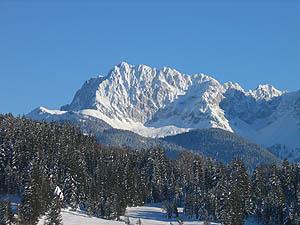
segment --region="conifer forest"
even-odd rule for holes
[[[178,217],[177,207],[183,207],[185,216],[205,220],[216,221],[226,225],[242,225],[247,217],[254,216],[261,223],[265,225],[273,225],[280,224],[289,225],[300,224],[300,164],[285,160],[280,164],[268,164],[257,167],[253,170],[248,170],[242,160],[236,158],[227,164],[210,159],[188,151],[183,151],[175,158],[168,158],[163,148],[159,147],[133,150],[109,147],[105,147],[98,143],[94,135],[83,133],[80,129],[67,124],[63,125],[53,122],[40,122],[9,114],[0,116],[0,196],[20,195],[21,201],[16,212],[12,212],[9,197],[0,201],[0,224],[13,224],[32,225],[37,224],[40,217],[45,214],[47,224],[61,224],[60,212],[61,208],[70,207],[75,210],[79,208],[86,210],[89,215],[107,219],[117,219],[124,215],[127,206],[141,206],[147,203],[163,203],[168,217]]]

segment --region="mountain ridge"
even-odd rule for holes
[[[227,82],[223,85],[213,78],[201,73],[192,75],[181,73],[174,69],[165,67],[158,69],[143,65],[136,66],[123,62],[111,70],[107,76],[99,76],[86,81],[82,87],[78,90],[70,104],[61,107],[61,111],[54,110],[36,110],[26,115],[32,119],[44,117],[53,118],[58,115],[62,116],[70,112],[98,118],[104,121],[114,128],[129,130],[146,137],[162,137],[187,132],[192,129],[213,128],[220,128],[237,134],[265,147],[271,147],[279,144],[292,151],[300,146],[300,92],[289,92],[277,90],[273,85],[260,85],[254,90],[245,91],[238,83]],[[290,138],[279,129],[288,130],[293,139],[294,143],[290,145]],[[282,153],[282,158],[290,152]],[[298,154],[289,158],[299,157]]]

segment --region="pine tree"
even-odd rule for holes
[[[6,211],[5,202],[0,199],[0,225],[4,225],[6,224],[5,217]]]
[[[240,214],[244,217],[250,214],[251,209],[250,206],[251,206],[250,201],[250,179],[246,168],[242,160],[236,158],[230,163],[229,167],[230,173],[229,181],[231,186],[230,188],[235,192],[235,199],[240,199],[237,201],[241,201],[240,210],[241,210]]]
[[[232,220],[231,219],[231,224],[239,225],[243,225],[244,223],[245,213],[244,215],[243,208],[243,202],[239,193],[238,194],[238,190],[233,190],[233,191],[230,195],[230,216]]]
[[[293,181],[295,180],[295,177],[289,162],[287,159],[284,159],[280,173],[281,185],[287,201],[289,203],[292,201],[296,193],[296,191],[293,185]]]
[[[297,186],[296,193],[296,210],[298,213],[299,216],[300,214],[300,182]]]
[[[163,202],[163,210],[167,213],[167,217],[169,218],[178,217],[178,211],[176,203],[173,199],[173,201],[169,200],[167,200]]]
[[[268,177],[266,180],[266,185],[267,193],[265,197],[264,197],[262,209],[262,219],[264,223],[269,224],[283,224],[286,212],[283,211],[287,209],[287,204],[285,198],[285,196],[283,192],[280,180],[280,172],[276,165],[274,164],[273,163],[271,167],[267,169]]]
[[[298,224],[300,224],[300,219],[299,215],[297,211],[295,211],[294,222],[295,225]]]
[[[251,201],[252,203],[251,208],[252,214],[253,212],[256,216],[258,220],[261,220],[262,214],[263,198],[264,200],[265,192],[264,194],[265,186],[264,177],[262,172],[263,172],[261,165],[254,170],[253,175],[251,179],[251,192],[250,190],[251,196]]]
[[[176,200],[174,200],[173,205],[172,209],[173,207],[173,213],[177,219],[179,216],[179,215],[177,207]]]
[[[183,225],[184,223],[183,219],[181,218],[183,217],[179,217],[178,219],[178,223],[179,225]]]
[[[136,223],[136,225],[141,225],[142,223],[140,218],[139,218]]]
[[[127,225],[130,225],[130,221],[129,217],[127,217],[124,219],[124,223]]]
[[[66,172],[65,177],[66,175],[64,182],[64,195],[66,199],[66,203],[72,208],[72,210],[76,211],[79,205],[79,196],[78,183],[70,173],[71,172]]]
[[[35,162],[33,164],[30,171],[29,181],[25,189],[22,201],[23,205],[22,209],[23,209],[24,222],[25,220],[27,224],[37,224],[38,220],[38,218],[42,212],[42,208],[40,198],[40,189],[41,183],[39,182],[41,177],[41,174],[38,166]]]
[[[186,195],[184,199],[184,209],[183,211],[185,216],[191,218],[194,216],[194,195],[190,193],[186,193]]]
[[[203,224],[204,225],[211,225],[211,222],[209,220],[209,216],[207,215]]]
[[[12,211],[11,206],[10,198],[8,197],[6,201],[6,209],[5,216],[6,224],[9,225],[13,225],[15,221],[14,219],[14,215]]]
[[[22,204],[18,204],[18,212],[17,221],[17,225],[26,225],[26,222],[24,216],[23,209],[21,205]]]
[[[55,196],[54,199],[53,199],[49,209],[46,213],[46,216],[44,224],[47,225],[62,225],[63,223],[62,224],[61,210],[61,206],[59,196]]]
[[[283,225],[290,225],[295,224],[294,221],[295,221],[295,217],[294,202],[291,202],[290,208],[289,210],[286,206],[283,210],[284,214]]]
[[[226,170],[225,166],[221,163],[219,166],[219,180],[215,188],[215,199],[216,203],[215,204],[216,210],[215,214],[216,219],[223,223],[224,224],[230,224],[230,215],[229,216],[230,208],[230,191],[228,181],[227,182]]]

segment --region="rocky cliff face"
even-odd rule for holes
[[[71,104],[62,107],[62,110],[71,110],[94,109],[113,119],[125,120],[128,119],[137,122],[145,123],[161,108],[163,108],[175,100],[180,95],[184,95],[186,91],[192,84],[192,79],[190,76],[182,74],[174,70],[167,68],[160,70],[143,65],[133,66],[126,63],[122,63],[115,67],[105,78],[100,77],[89,80],[83,86],[76,94]]]

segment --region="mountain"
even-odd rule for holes
[[[48,110],[42,107],[40,107],[27,114],[27,117],[37,120],[46,120],[46,122],[50,122],[53,120],[61,124],[69,124],[76,127],[80,127],[83,132],[87,133],[91,133],[95,134],[98,140],[102,145],[107,146],[119,147],[124,148],[128,148],[134,150],[146,149],[153,148],[160,146],[164,148],[169,157],[173,158],[177,156],[181,151],[188,150],[180,146],[173,143],[170,143],[160,139],[142,136],[131,131],[127,130],[116,129],[114,128],[104,121],[98,118],[78,112],[64,111]]]
[[[57,121],[63,124],[67,122],[75,126],[80,126],[84,132],[88,133],[89,132],[95,133],[100,132],[107,129],[111,129],[113,127],[109,125],[109,124],[102,120],[96,117],[95,117],[85,114],[79,112],[69,111],[49,110],[43,107],[39,107],[34,110],[28,114],[27,113],[26,117],[37,120],[45,120],[46,122]]]
[[[139,135],[131,131],[122,130],[118,129],[107,129],[102,132],[97,134],[97,138],[100,143],[106,146],[109,146],[127,148],[134,150],[138,150],[145,149],[145,150],[158,147],[158,146],[163,147],[167,154],[169,158],[174,158],[182,151],[190,150],[174,143],[155,138],[145,137]]]
[[[172,136],[168,136],[161,139],[163,140],[181,146],[184,148],[192,150],[192,151],[212,158],[223,162],[227,163],[231,162],[234,158],[238,158],[242,159],[245,164],[248,168],[254,169],[256,165],[270,164],[274,162],[281,164],[280,160],[267,150],[257,144],[252,143],[245,139],[231,132],[227,131],[217,128],[212,128],[208,129],[195,129],[185,133],[179,134]]]
[[[61,110],[49,110],[40,107],[29,113],[27,117],[40,120],[44,118],[56,120],[60,117],[70,118],[80,118],[84,117],[100,119],[113,128],[131,131],[145,137],[163,137],[187,132],[192,129],[213,128],[218,128],[235,133],[255,143],[260,144],[269,149],[281,157],[289,157],[292,161],[300,156],[300,91],[292,92],[279,91],[271,85],[260,85],[254,90],[245,91],[239,84],[230,82],[221,84],[213,78],[203,74],[190,75],[181,73],[174,69],[165,67],[158,69],[143,65],[134,66],[123,62],[111,70],[107,76],[99,76],[86,81],[82,87],[77,91],[72,102],[61,107]]]
[[[259,165],[276,162],[275,163],[279,164],[281,163],[279,159],[261,146],[250,142],[231,132],[216,128],[204,129],[195,129],[179,134],[162,138],[157,138],[145,137],[128,130],[117,129],[113,128],[102,120],[97,118],[77,113],[67,112],[58,115],[56,114],[55,120],[61,124],[70,124],[74,126],[79,127],[86,133],[92,133],[96,135],[97,139],[102,145],[125,148],[136,150],[154,148],[159,146],[164,148],[168,156],[174,159],[181,151],[188,150],[197,153],[206,157],[210,157],[226,163],[230,162],[235,157],[243,159],[244,162],[248,169],[252,169]],[[53,112],[42,108],[35,110],[44,112],[41,115],[51,114],[45,117],[46,121],[50,122],[51,116]]]

